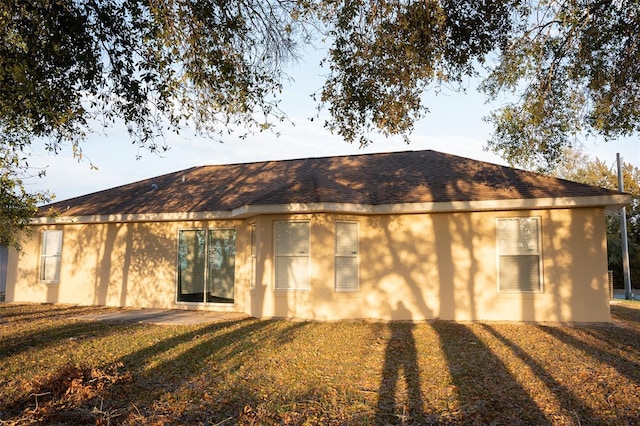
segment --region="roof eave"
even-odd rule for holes
[[[401,214],[447,212],[523,210],[557,209],[568,208],[595,207],[603,207],[607,210],[616,211],[631,202],[631,196],[627,194],[605,195],[577,197],[560,197],[521,199],[498,200],[458,201],[415,203],[407,203],[372,205],[343,203],[315,203],[276,205],[255,205],[245,206],[233,210],[232,214],[233,218],[242,218],[262,214],[295,213],[311,213],[322,212],[329,213],[376,214]]]
[[[590,207],[603,207],[608,211],[616,211],[631,202],[631,194],[619,194],[576,197],[560,197],[521,199],[464,201],[386,204],[376,205],[345,203],[296,203],[277,205],[247,205],[228,211],[123,214],[74,216],[42,217],[32,219],[31,223],[35,225],[52,224],[113,223],[132,222],[155,222],[240,219],[263,214],[337,213],[371,215],[382,214],[414,214],[421,213],[522,210],[533,210]]]

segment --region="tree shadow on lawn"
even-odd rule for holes
[[[58,305],[49,303],[35,304],[15,304],[11,303],[4,305],[0,304],[0,326],[17,321],[31,321],[45,319],[63,319],[71,316],[86,315],[97,315],[107,312],[111,312],[120,308],[114,308],[99,306]]]
[[[553,393],[562,406],[563,410],[568,413],[572,413],[582,419],[588,420],[596,418],[596,414],[577,396],[566,386],[557,381],[549,371],[525,350],[520,346],[516,344],[503,335],[493,327],[483,323],[482,328],[493,336],[501,343],[505,346],[510,349],[513,354],[529,367],[530,370],[542,381],[549,391]]]
[[[272,320],[243,319],[234,321],[216,323],[157,343],[120,359],[134,374],[135,382],[111,389],[112,394],[122,392],[133,397],[128,398],[129,406],[137,407],[141,415],[148,421],[155,418],[161,420],[165,414],[170,421],[191,423],[201,421],[207,423],[223,421],[242,412],[245,406],[255,403],[260,397],[249,385],[236,390],[229,380],[242,366],[245,361],[256,359],[258,349],[268,338],[283,343],[293,340],[295,333],[309,323]],[[205,401],[209,396],[207,389],[215,393],[217,388],[221,389],[216,400]],[[152,368],[146,368],[151,362]],[[185,417],[181,422],[180,417]]]
[[[622,322],[624,326],[640,331],[640,302],[633,302],[633,304],[629,306],[618,304],[612,304],[610,308],[612,316],[612,319]]]
[[[613,324],[606,324],[599,326],[580,327],[579,329],[596,340],[599,346],[605,345],[614,358],[617,357],[637,364],[640,359],[640,303],[636,303],[634,308],[618,305],[611,305],[611,311]]]
[[[339,388],[335,391],[322,387],[336,379],[322,376],[331,373],[322,371],[323,362],[304,364],[307,359],[316,356],[312,350],[296,358],[295,351],[303,351],[313,343],[320,330],[305,328],[311,323],[276,320],[241,319],[224,321],[197,327],[174,327],[176,334],[156,341],[112,361],[124,364],[123,373],[131,373],[131,380],[118,379],[78,403],[79,412],[67,407],[42,418],[42,424],[62,419],[71,423],[93,406],[121,416],[111,422],[150,424],[241,423],[301,424],[306,421],[337,424],[548,424],[552,422],[489,346],[481,334],[491,335],[532,371],[558,398],[564,409],[578,412],[585,420],[594,414],[571,390],[556,380],[528,351],[506,337],[497,327],[439,321],[418,325],[407,323],[372,324],[366,327],[373,339],[387,329],[389,334],[374,358],[380,361],[371,363],[381,375],[376,402],[362,397],[354,387]],[[592,340],[614,328],[624,334],[623,339],[638,338],[634,330],[612,326],[569,329],[539,326],[540,330],[608,364],[636,383],[640,381],[640,367],[633,355],[626,358],[621,349],[615,351],[616,336],[607,339],[608,349],[595,349]],[[441,396],[422,391],[431,378],[441,375],[418,363],[424,349],[430,356],[443,353],[458,403],[450,409],[437,408],[425,413],[425,403],[435,402],[442,406]],[[80,334],[92,339],[118,332],[123,325],[97,322],[82,322],[51,328],[56,337],[40,342],[35,331],[27,337],[43,347]],[[433,353],[424,344],[418,326],[434,330]],[[0,343],[16,351],[21,351],[17,337]],[[351,403],[360,404],[362,414],[354,414],[354,410],[341,407]],[[96,421],[105,419],[99,413],[86,417]],[[135,324],[135,327],[172,327]],[[324,334],[335,325],[321,329]],[[310,364],[315,371],[304,370]]]
[[[616,365],[624,366],[625,362],[633,366],[640,365],[640,334],[632,330],[624,330],[608,328],[587,328],[580,331],[589,336],[585,338],[585,347],[594,346],[592,342],[595,340],[601,352],[610,356],[608,364],[613,366],[617,369]],[[628,371],[629,375],[625,374],[640,385],[640,371],[634,368]]]
[[[610,366],[623,376],[634,382],[636,385],[640,386],[640,363],[629,358],[628,354],[623,355],[616,352],[615,348],[620,346],[623,341],[632,342],[637,342],[630,347],[634,349],[633,353],[623,349],[623,353],[637,354],[640,338],[637,332],[620,328],[615,326],[591,327],[578,327],[573,330],[566,331],[561,328],[555,327],[537,326],[540,330],[554,337],[560,342],[571,346],[583,352],[586,358],[594,358],[598,361]],[[588,342],[590,336],[597,341]],[[579,337],[582,333],[586,334],[585,339]],[[608,349],[603,346],[603,343],[609,346]]]
[[[86,341],[96,341],[116,335],[122,332],[124,326],[121,324],[98,322],[75,321],[70,323],[60,323],[45,327],[37,327],[27,333],[20,333],[10,338],[0,338],[0,361],[16,364],[12,357],[20,357],[24,353],[34,350],[39,355],[45,353],[55,356],[56,360],[43,360],[46,372],[35,372],[30,384],[32,393],[28,395],[29,389],[22,389],[18,392],[10,393],[13,397],[0,401],[0,412],[6,421],[16,420],[16,424],[21,424],[22,420],[17,420],[25,411],[34,415],[27,420],[23,419],[25,424],[41,416],[37,409],[38,406],[57,404],[56,399],[65,398],[73,389],[66,386],[78,385],[82,380],[88,380],[92,365],[87,364],[79,365],[63,359],[65,354],[73,357],[76,343],[81,345]],[[130,330],[143,327],[138,324],[128,324],[126,329]],[[46,419],[41,419],[40,424],[48,424]],[[70,372],[77,375],[72,378]],[[4,384],[2,378],[0,378],[0,384]],[[20,363],[23,358],[17,358]],[[22,367],[28,370],[28,365]]]
[[[92,387],[91,366],[82,365],[76,366],[68,364],[53,372],[38,379],[33,389],[42,393],[39,408],[34,395],[24,395],[16,400],[3,402],[4,420],[27,421],[42,424],[62,423],[75,424],[99,423],[114,413],[118,413],[119,421],[123,421],[138,405],[144,410],[154,404],[162,394],[169,393],[195,378],[208,367],[216,368],[208,359],[229,347],[235,348],[224,357],[232,357],[249,348],[254,341],[250,336],[257,331],[270,325],[268,321],[241,320],[215,323],[185,332],[169,338],[163,338],[150,345],[121,357],[105,369],[106,373],[98,369],[100,376],[111,376],[111,379]],[[42,344],[47,344],[80,333],[89,334],[91,339],[98,339],[127,327],[143,328],[150,326],[143,324],[124,324],[117,322],[81,322],[39,331],[51,336]],[[16,349],[17,341],[11,341],[11,348]],[[115,367],[115,373],[107,372]],[[179,352],[185,345],[189,348]],[[77,394],[78,389],[82,391],[82,395]]]
[[[14,337],[6,338],[0,336],[0,360],[34,349],[40,349],[51,346],[56,346],[65,340],[98,339],[113,334],[117,333],[122,330],[122,325],[111,324],[103,322],[94,322],[78,321],[76,322],[50,325],[45,327],[38,327],[28,332],[19,334]]]
[[[457,424],[548,424],[549,421],[527,392],[511,374],[505,365],[466,325],[449,322],[436,321],[430,325],[439,335],[442,350],[446,358],[453,382],[456,387],[459,404],[457,411],[450,414],[453,418],[440,419]]]

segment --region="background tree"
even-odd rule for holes
[[[484,62],[487,55],[497,49],[507,48],[509,35],[515,30],[512,15],[518,2],[510,1],[487,2],[451,0],[429,1],[407,1],[403,0],[371,1],[367,0],[337,1],[328,0],[321,3],[320,11],[331,45],[325,62],[331,71],[321,92],[321,106],[329,110],[330,118],[326,123],[327,128],[343,137],[347,141],[368,145],[372,131],[381,131],[385,136],[402,135],[407,141],[416,120],[428,112],[428,106],[424,105],[422,95],[425,90],[440,90],[444,87],[461,90],[464,79],[478,74],[476,65]]]
[[[596,158],[592,159],[578,148],[573,149],[565,149],[563,153],[563,160],[557,163],[551,174],[565,179],[617,190],[618,189],[617,166],[613,164],[608,164]],[[631,204],[627,209],[627,225],[631,280],[635,288],[640,288],[640,168],[636,167],[629,163],[623,162],[622,172],[623,172],[624,191],[633,195]],[[624,288],[622,261],[622,252],[620,222],[618,212],[607,216],[607,222],[606,226],[607,236],[608,264],[609,269],[614,271],[614,287],[619,288]]]
[[[28,224],[37,211],[37,205],[50,201],[50,195],[46,192],[30,192],[26,190],[24,180],[28,175],[29,169],[25,159],[18,157],[16,153],[0,147],[0,245],[11,246],[21,249],[17,236],[17,231],[29,232]]]
[[[553,164],[561,150],[579,136],[595,134],[610,138],[637,133],[640,123],[640,53],[637,35],[640,31],[640,0],[491,0],[218,0],[6,0],[0,3],[0,136],[0,145],[10,158],[25,158],[33,140],[44,140],[48,149],[57,153],[63,142],[69,143],[75,155],[82,157],[81,142],[100,123],[106,126],[122,120],[134,142],[152,151],[167,149],[162,135],[187,126],[214,138],[236,129],[251,131],[270,129],[276,121],[287,119],[277,99],[285,78],[284,67],[298,58],[301,46],[319,36],[328,47],[324,64],[330,72],[319,94],[319,108],[326,108],[330,115],[325,127],[348,141],[367,145],[373,132],[408,138],[416,121],[429,111],[421,96],[425,90],[464,90],[466,80],[487,75],[482,88],[491,100],[512,100],[488,117],[496,126],[489,146],[513,164],[532,166]]]
[[[282,64],[295,59],[295,46],[308,37],[296,17],[305,3],[292,0],[238,0],[234,1],[196,0],[9,0],[0,2],[0,135],[3,206],[2,220],[13,224],[36,211],[36,204],[46,199],[42,194],[31,194],[25,189],[20,176],[25,171],[32,141],[43,140],[48,150],[57,153],[63,143],[69,143],[77,157],[82,157],[81,142],[98,122],[107,127],[119,119],[127,128],[133,142],[152,151],[167,149],[162,137],[166,129],[177,132],[185,125],[195,126],[198,133],[218,136],[236,126],[261,130],[271,127],[271,121],[285,118],[273,96],[279,92],[283,80]],[[6,236],[7,241],[14,243],[15,239]],[[2,229],[15,230],[15,225]]]
[[[413,128],[413,123],[429,110],[420,97],[424,90],[450,88],[462,90],[467,79],[477,77],[482,81],[481,88],[491,102],[505,103],[488,117],[495,130],[487,146],[511,163],[529,168],[552,167],[565,147],[574,145],[580,138],[596,135],[608,140],[637,133],[640,128],[640,6],[639,0],[500,0],[484,2],[447,0],[431,1],[388,0],[384,2],[357,0],[348,2],[334,1],[322,2],[325,7],[330,6],[324,17],[332,43],[328,58],[331,72],[323,89],[321,99],[332,114],[326,126],[348,140],[368,144],[371,131],[407,136]]]
[[[586,135],[598,135],[606,140],[639,133],[640,124],[640,2],[636,0],[545,0],[536,2],[523,1],[514,8],[517,18],[507,44],[499,50],[498,58],[481,86],[492,101],[510,93],[512,101],[494,111],[488,119],[494,124],[495,132],[488,146],[513,164],[528,165],[553,165],[565,147],[573,145],[575,140]]]

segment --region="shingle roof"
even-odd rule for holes
[[[63,211],[65,216],[229,211],[243,206],[300,203],[348,203],[370,205],[464,201],[505,200],[564,197],[576,197],[620,194],[619,192],[541,175],[529,172],[429,150],[247,163],[196,167],[43,206],[43,213],[51,208]]]

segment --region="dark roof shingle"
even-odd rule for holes
[[[51,208],[69,216],[227,211],[244,206],[299,203],[348,203],[370,205],[412,203],[521,199],[613,195],[618,192],[452,155],[427,150],[304,159],[195,167],[43,206],[43,214]]]

